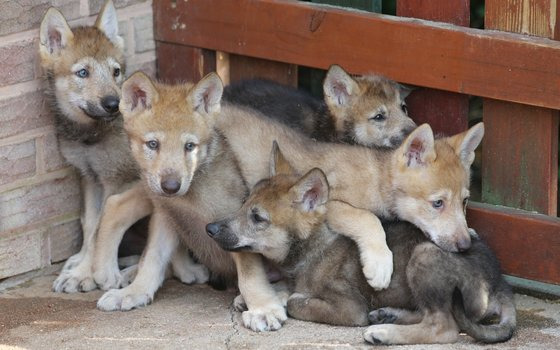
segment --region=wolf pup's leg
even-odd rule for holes
[[[453,343],[457,341],[459,334],[459,329],[453,317],[450,312],[435,311],[437,312],[426,312],[421,322],[416,324],[410,325],[382,324],[368,327],[364,333],[364,339],[373,344],[422,344],[445,343]]]
[[[418,323],[422,321],[423,315],[421,311],[415,310],[416,311],[403,309],[389,307],[385,307],[370,312],[368,316],[369,322],[371,324],[390,324],[388,323],[405,325]]]
[[[97,307],[102,310],[106,311],[121,310],[126,311],[149,304],[153,299],[155,293],[162,283],[165,277],[165,272],[171,257],[178,246],[178,238],[173,229],[169,227],[169,219],[156,210],[152,215],[150,222],[148,242],[143,255],[140,261],[136,277],[132,283],[123,289],[112,289],[106,292],[97,302]]]
[[[80,252],[69,258],[65,264],[59,276],[54,282],[52,287],[53,291],[71,293],[81,291],[85,292],[97,288],[92,277],[92,268],[96,231],[98,226],[100,213],[103,200],[103,187],[91,178],[87,177],[82,177],[81,181],[83,197],[83,204],[81,220],[83,235],[83,243]]]
[[[205,283],[208,281],[210,274],[208,268],[204,265],[195,263],[191,257],[186,247],[180,246],[175,251],[171,259],[171,267],[173,275],[182,282],[186,284],[193,284],[195,283],[200,284]]]
[[[334,200],[330,200],[327,204],[328,212],[328,225],[337,232],[354,240],[359,248],[361,261],[363,268],[363,272],[369,284],[376,290],[387,288],[391,280],[391,276],[393,271],[393,256],[386,243],[385,232],[379,219],[373,214],[370,211],[356,208],[344,202]]]
[[[231,253],[237,267],[239,289],[248,309],[242,313],[242,318],[244,326],[257,332],[266,331],[272,331],[280,329],[283,323],[287,318],[285,309],[285,305],[269,283],[263,264],[261,255],[250,253]]]
[[[367,313],[367,304],[363,301],[363,297],[357,295],[356,298],[350,298],[337,293],[333,293],[329,296],[324,295],[314,296],[298,293],[294,293],[289,298],[287,304],[287,308],[289,316],[301,320],[344,326],[364,326],[368,324]]]
[[[94,280],[101,289],[106,290],[114,288],[120,288],[127,284],[119,269],[118,262],[118,247],[126,230],[136,222],[142,218],[152,213],[153,207],[149,198],[145,193],[141,183],[139,182],[132,187],[124,192],[110,196],[107,200],[100,221],[94,259]]]

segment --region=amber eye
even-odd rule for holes
[[[150,149],[153,150],[157,150],[159,147],[159,142],[156,140],[150,140],[146,142],[146,146]]]
[[[379,113],[374,116],[369,118],[369,120],[380,121],[384,121],[386,118],[384,114],[380,113]]]
[[[118,77],[121,73],[121,72],[120,68],[115,68],[113,72],[113,76],[116,77]]]
[[[432,206],[436,209],[440,209],[442,208],[444,204],[443,200],[439,199],[441,200],[432,201]]]
[[[84,68],[79,70],[75,73],[77,77],[83,78],[87,78],[89,75],[89,71],[86,69]]]

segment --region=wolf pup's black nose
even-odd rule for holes
[[[161,182],[161,187],[164,192],[169,195],[174,194],[178,192],[181,186],[180,182],[176,180],[172,179],[166,179]]]
[[[118,112],[119,108],[119,98],[116,96],[106,96],[101,100],[101,104],[104,110],[109,113],[114,113]]]
[[[220,225],[216,223],[210,223],[206,225],[206,230],[208,234],[210,237],[214,237],[219,231],[220,229]]]

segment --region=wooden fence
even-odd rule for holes
[[[520,277],[560,284],[560,220],[558,216],[558,154],[560,91],[560,42],[553,40],[560,38],[560,0],[485,0],[485,30],[466,28],[469,22],[469,0],[397,0],[397,17],[295,1],[261,0],[154,0],[154,9],[158,77],[165,81],[197,80],[207,73],[216,70],[229,81],[258,76],[293,85],[297,84],[297,65],[326,69],[335,62],[354,74],[379,73],[398,81],[428,88],[412,95],[409,103],[411,114],[418,123],[429,122],[438,133],[451,134],[466,129],[468,120],[468,94],[483,97],[483,119],[486,127],[482,155],[482,203],[470,203],[468,211],[468,224],[477,230],[496,252],[506,273]]]

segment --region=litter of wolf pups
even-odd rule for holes
[[[146,310],[161,300],[158,291],[166,279],[176,278],[181,284],[210,286],[220,292],[238,295],[222,308],[231,309],[246,329],[262,334],[271,331],[281,332],[293,319],[331,326],[360,328],[364,345],[448,344],[459,342],[463,333],[477,343],[504,343],[516,335],[517,315],[513,291],[503,276],[499,259],[488,244],[467,224],[467,207],[471,192],[471,167],[486,130],[482,121],[451,135],[439,135],[437,126],[418,122],[406,101],[415,89],[375,73],[356,75],[354,68],[331,61],[322,84],[323,99],[299,88],[261,77],[230,81],[228,76],[195,68],[201,79],[171,83],[141,70],[127,72],[125,41],[119,23],[120,14],[112,0],[105,1],[92,25],[73,26],[58,8],[50,7],[40,23],[38,51],[60,153],[80,176],[82,200],[80,223],[83,238],[80,251],[67,259],[52,286],[53,293],[96,293],[96,313],[109,316],[114,311]],[[123,260],[118,250],[126,233],[147,238],[140,255]],[[149,221],[149,226],[135,225],[143,220]]]

